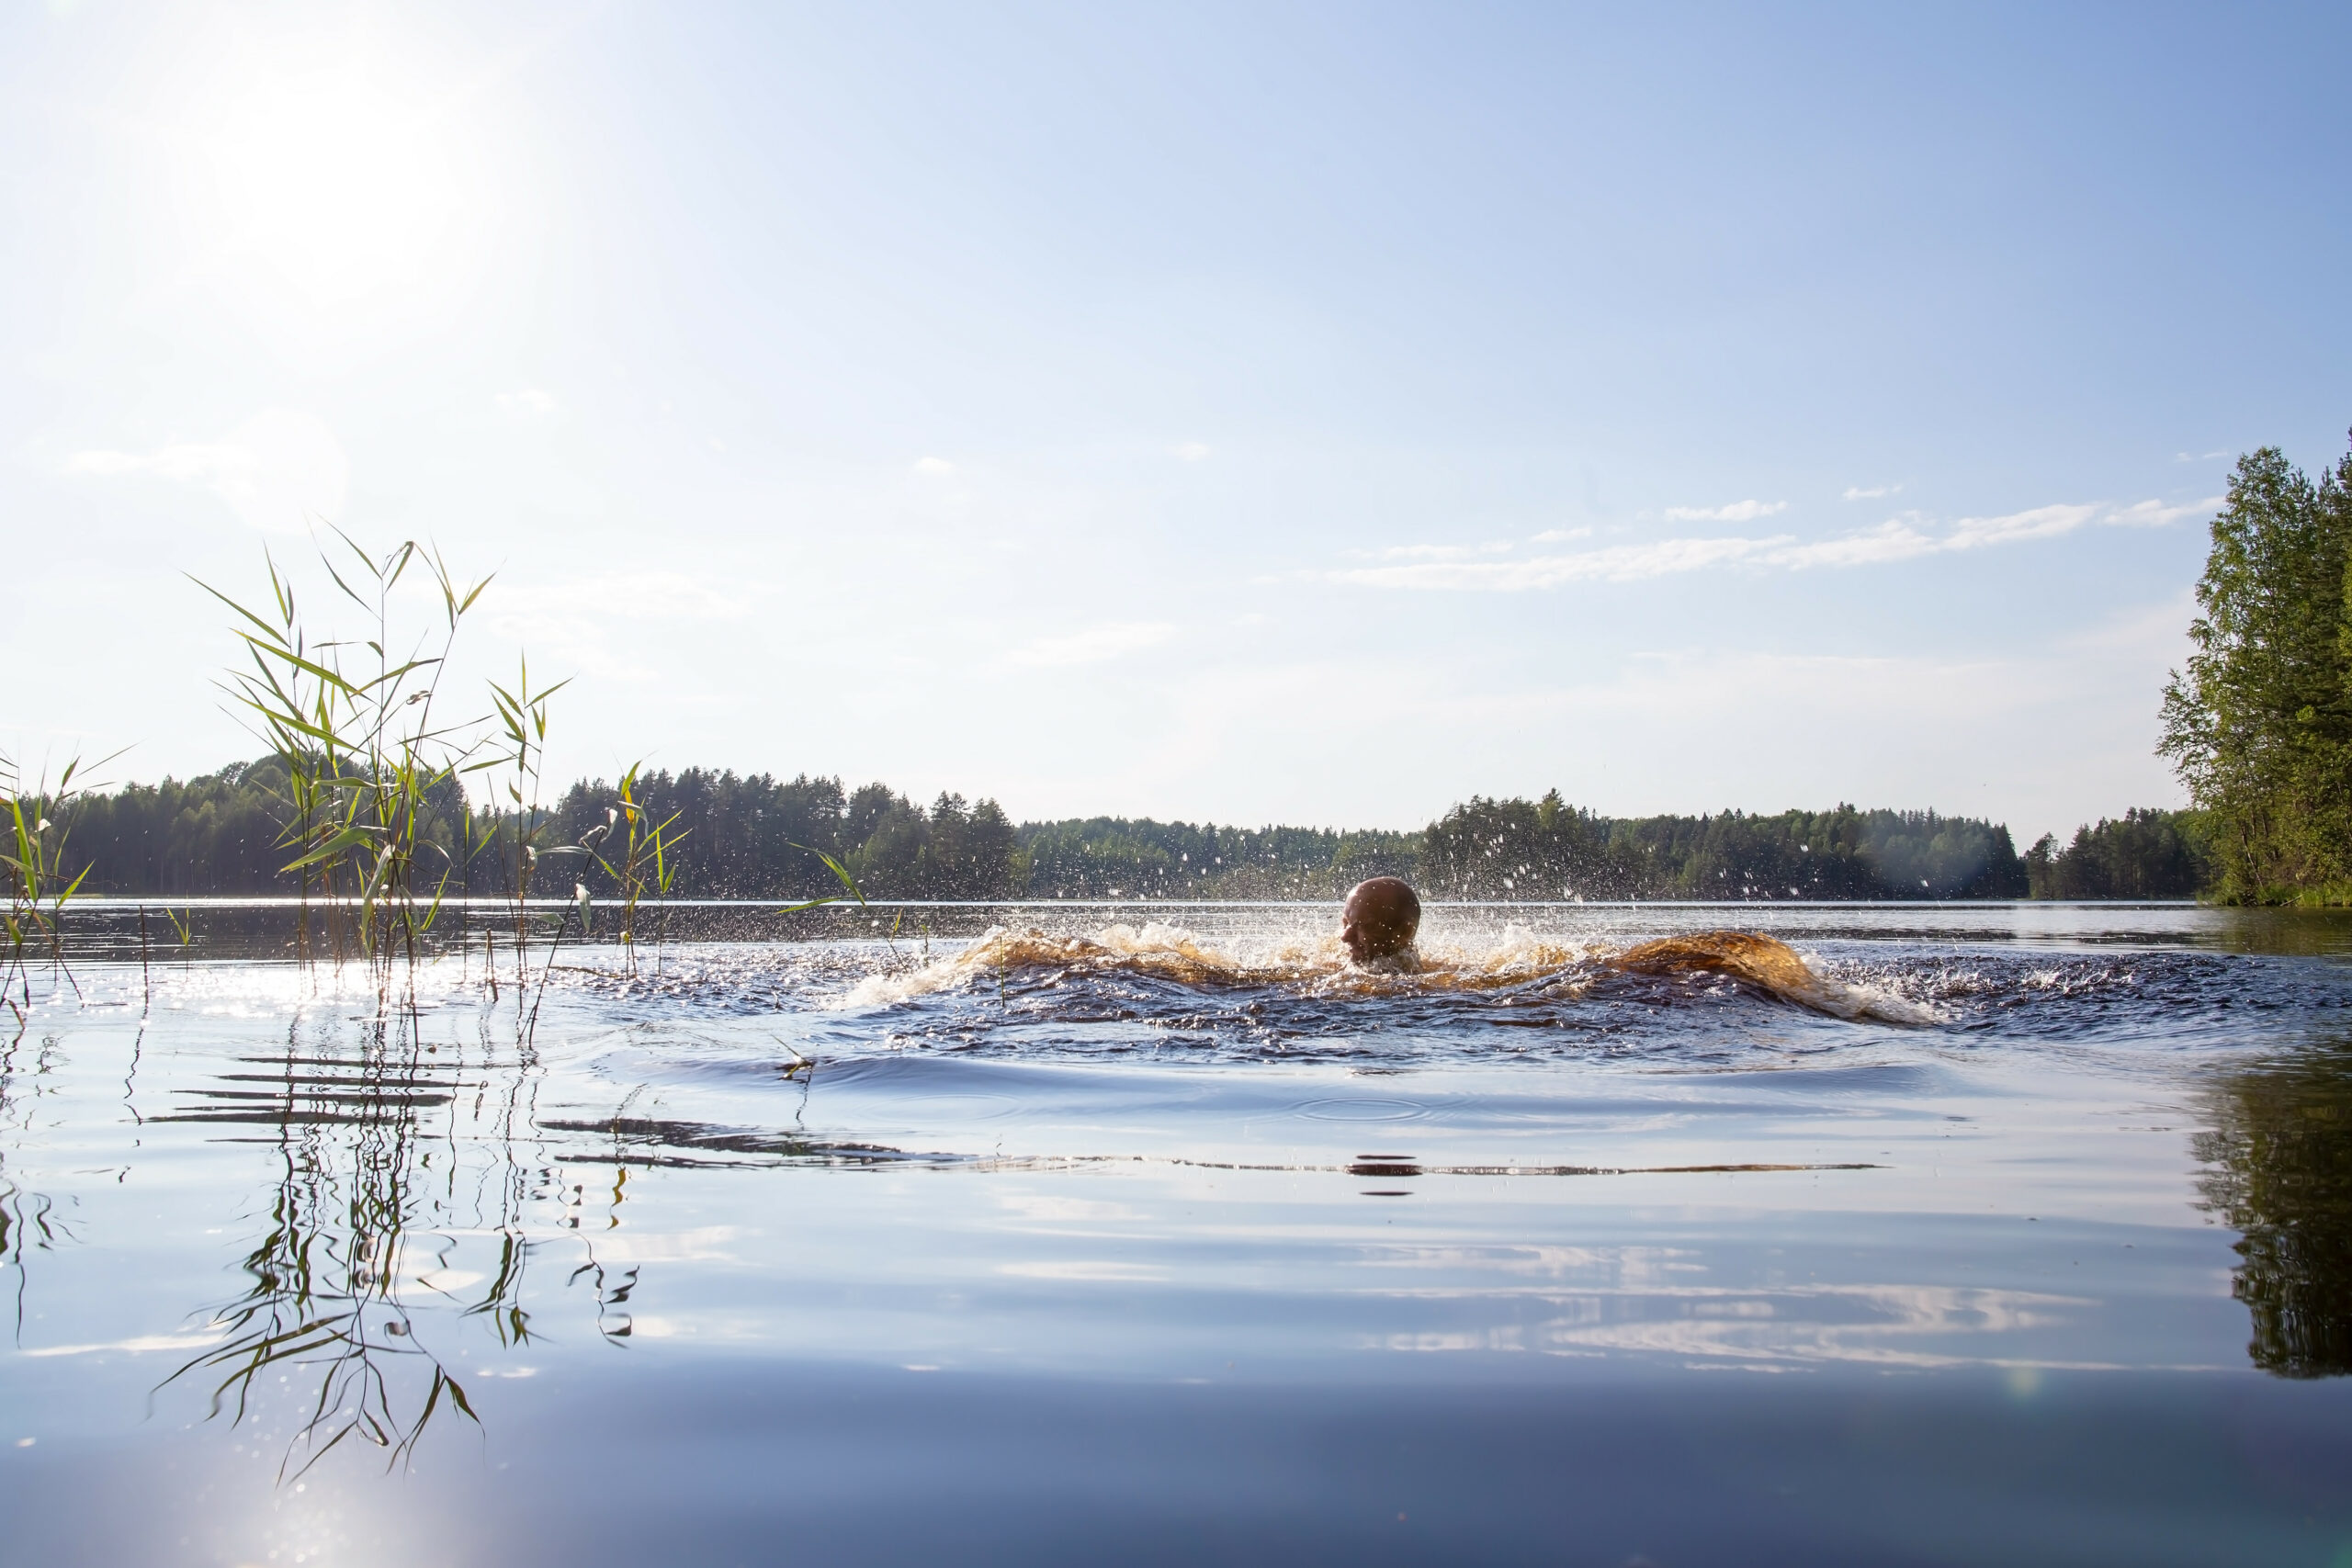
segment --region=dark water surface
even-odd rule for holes
[[[1,1562],[253,1563],[1126,1562],[1688,1563],[2352,1562],[2352,921],[2164,906],[1434,908],[1420,975],[1364,976],[1337,962],[1329,907],[1055,906],[775,916],[753,908],[681,908],[659,953],[577,941],[487,985],[481,930],[390,976],[288,963],[284,908],[199,907],[186,944],[160,910],[104,906],[80,917],[72,983],[37,971],[25,1032],[0,1058]],[[1782,936],[1821,977],[1809,1007],[1726,974],[1632,976],[1604,961],[1634,941],[1731,923]]]

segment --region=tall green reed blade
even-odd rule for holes
[[[840,861],[825,851],[792,841],[789,846],[818,856],[843,889],[842,893],[826,895],[781,908],[778,912],[782,914],[794,914],[842,902],[845,899],[854,899],[862,909],[870,909],[870,906],[852,874]],[[885,938],[891,950],[893,966],[897,962],[896,942],[902,912]]]
[[[353,638],[314,638],[305,625],[291,581],[266,551],[269,592],[266,611],[249,606],[209,584],[198,583],[237,615],[232,628],[245,645],[252,668],[233,670],[222,684],[287,770],[284,871],[300,874],[302,912],[297,934],[298,953],[311,959],[311,912],[315,898],[338,961],[348,946],[380,968],[397,954],[414,962],[418,941],[438,919],[453,875],[473,845],[472,817],[452,825],[436,801],[488,741],[488,715],[445,725],[435,716],[442,682],[464,621],[491,580],[461,583],[438,551],[409,540],[379,557],[339,530],[331,530],[341,549],[321,544],[318,562],[344,603],[361,616],[365,635]],[[411,634],[395,617],[396,590],[413,570],[427,574],[439,602],[439,626]]]
[[[788,846],[817,855],[844,889],[844,893],[827,895],[783,908],[777,912],[786,914],[796,913],[841,902],[845,898],[854,899],[863,909],[870,907],[851,873],[831,854],[811,846],[792,842]]]
[[[12,1009],[21,1035],[31,1003],[29,949],[46,949],[52,972],[63,977],[78,997],[79,987],[67,963],[63,939],[64,911],[89,874],[88,864],[70,875],[69,843],[74,808],[89,790],[85,767],[78,757],[67,763],[53,787],[44,773],[28,792],[17,761],[0,752],[0,794],[6,800],[6,848],[0,850],[0,874],[8,883],[8,903],[3,920],[8,942],[7,966],[0,970],[0,999]],[[111,755],[95,765],[102,767],[114,759]]]
[[[683,812],[675,812],[657,822],[635,794],[643,762],[633,763],[619,781],[616,805],[607,808],[605,824],[582,836],[581,846],[617,886],[620,908],[619,938],[629,972],[637,970],[636,923],[639,904],[650,890],[665,902],[675,874],[670,853],[686,835],[671,831]],[[621,836],[616,857],[609,852],[615,834]]]
[[[518,677],[512,688],[492,681],[490,685],[498,728],[487,744],[488,759],[467,765],[466,772],[503,771],[502,785],[507,800],[502,856],[507,863],[514,931],[518,1018],[528,979],[529,894],[550,823],[542,800],[543,771],[549,700],[569,683],[568,680],[536,691],[532,688],[526,656],[518,660]],[[580,846],[551,846],[545,852],[551,854],[586,853]]]

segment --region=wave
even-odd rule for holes
[[[1542,939],[1523,926],[1510,925],[1499,939],[1474,947],[1433,940],[1399,961],[1359,965],[1334,936],[1277,942],[1258,953],[1238,953],[1211,945],[1185,928],[1153,920],[1140,928],[1115,923],[1090,936],[992,927],[961,952],[910,970],[868,976],[832,1003],[838,1010],[886,1006],[987,980],[1032,979],[1052,974],[1137,974],[1203,991],[1271,986],[1320,998],[1379,998],[1501,990],[1546,981],[1548,994],[1573,998],[1617,975],[1724,979],[1785,1003],[1844,1019],[1917,1024],[1940,1022],[1939,1015],[1892,992],[1824,976],[1786,943],[1758,932],[1718,931],[1669,937],[1623,947]]]

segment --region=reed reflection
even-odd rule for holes
[[[478,1320],[509,1350],[530,1343],[536,1332],[525,1289],[537,1244],[526,1225],[531,1203],[567,1200],[556,1170],[524,1161],[537,1071],[526,1049],[506,1056],[424,1041],[417,1014],[387,1009],[362,1024],[356,1046],[337,1029],[306,1043],[299,1019],[279,1053],[239,1059],[250,1071],[222,1072],[172,1113],[149,1119],[214,1125],[225,1140],[271,1143],[278,1168],[265,1230],[242,1261],[247,1288],[206,1315],[220,1339],[164,1380],[209,1384],[210,1412],[239,1422],[289,1393],[299,1400],[280,1477],[290,1481],[352,1438],[385,1450],[389,1468],[402,1464],[433,1424],[456,1416],[481,1424],[472,1395],[436,1344]]]
[[[50,1251],[74,1236],[52,1197],[25,1187],[8,1173],[5,1151],[0,1151],[0,1269],[15,1276],[12,1301],[15,1335],[21,1340],[30,1253]],[[28,1051],[21,1030],[0,1045],[0,1128],[10,1134],[12,1143],[29,1129],[37,1103],[52,1089],[48,1082],[58,1065],[59,1040],[43,1035]]]
[[[2352,1374],[2352,1041],[2339,1041],[2262,1062],[2227,1077],[2212,1101],[2214,1125],[2196,1140],[2195,1152],[2211,1168],[2200,1184],[2207,1202],[2241,1233],[2232,1293],[2248,1306],[2253,1323],[2248,1352],[2256,1366],[2284,1378],[2318,1378]]]

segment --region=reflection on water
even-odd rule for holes
[[[203,1314],[208,1345],[163,1381],[206,1385],[211,1414],[244,1422],[258,1393],[296,1402],[280,1474],[297,1477],[349,1438],[382,1450],[393,1467],[408,1460],[436,1416],[481,1420],[465,1384],[434,1346],[419,1306],[456,1307],[460,1318],[480,1321],[509,1349],[529,1344],[533,1332],[523,1285],[537,1244],[526,1231],[526,1205],[546,1196],[550,1173],[517,1161],[517,1129],[527,1131],[535,1065],[527,1049],[467,1057],[459,1044],[427,1043],[420,1013],[379,1007],[372,1016],[308,1022],[298,1010],[277,1052],[244,1055],[198,1086],[175,1091],[176,1109],[144,1118],[149,1124],[198,1123],[217,1142],[266,1145],[277,1177],[266,1201],[266,1226],[241,1261],[247,1288]]]
[[[19,1185],[9,1173],[6,1147],[0,1145],[0,1272],[14,1276],[13,1306],[17,1334],[21,1338],[30,1254],[51,1251],[71,1236],[71,1227],[51,1197]],[[10,1039],[0,1043],[0,1130],[19,1134],[36,1114],[45,1078],[52,1072],[57,1040],[46,1034],[29,1046],[20,1027]],[[19,1072],[19,1061],[28,1056],[29,1072]]]
[[[2232,1292],[2251,1312],[2253,1336],[2247,1350],[2256,1365],[2284,1377],[2309,1378],[2352,1374],[2352,1043],[2335,1042],[2261,1062],[2229,1074],[2212,1100],[2214,1126],[2196,1139],[2197,1155],[2213,1168],[2202,1184],[2207,1200],[2241,1235]]]

